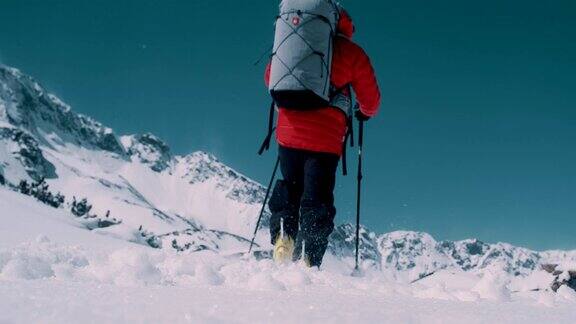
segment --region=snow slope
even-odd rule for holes
[[[108,251],[131,245],[135,245],[122,240],[111,239],[92,231],[87,231],[70,213],[60,209],[55,209],[39,203],[33,198],[8,190],[4,187],[0,187],[0,248],[5,249],[13,248],[24,242],[32,242],[38,239],[42,242],[43,236],[48,237],[55,243],[63,245],[75,245],[80,243],[88,248],[101,251]]]
[[[0,188],[0,225],[0,315],[0,323],[61,323],[74,322],[97,323],[160,323],[277,322],[281,323],[316,322],[443,323],[572,323],[576,317],[576,292],[563,287],[557,295],[549,291],[531,292],[504,272],[495,271],[481,277],[472,273],[445,271],[414,284],[402,283],[377,270],[367,270],[364,277],[356,278],[349,275],[351,269],[331,256],[324,271],[308,269],[300,265],[278,266],[267,260],[229,258],[210,251],[177,253],[171,250],[156,250],[82,229],[72,215],[42,205],[28,197]],[[532,284],[551,280],[550,275],[540,272],[530,280]],[[519,287],[524,289],[518,293],[511,292]],[[9,221],[11,230],[5,226]]]

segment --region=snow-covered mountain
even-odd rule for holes
[[[32,78],[13,68],[0,65],[0,178],[15,189],[22,180],[33,182],[45,179],[51,191],[60,192],[66,197],[65,205],[84,198],[92,205],[91,213],[102,217],[106,215],[121,221],[118,225],[97,229],[100,234],[156,247],[192,251],[207,250],[233,252],[245,251],[265,193],[263,186],[224,164],[211,154],[204,152],[197,152],[184,156],[173,155],[168,144],[152,134],[117,136],[113,130],[90,118],[77,113]],[[497,268],[514,275],[527,275],[544,263],[557,263],[568,260],[576,261],[576,252],[536,252],[502,243],[489,244],[476,240],[438,242],[426,233],[404,232],[377,234],[362,227],[360,248],[363,266],[408,273],[410,278],[416,279],[441,269],[458,269],[466,271],[480,271]],[[354,255],[354,227],[348,223],[337,227],[331,238],[329,250],[337,259],[350,263]],[[269,215],[266,213],[257,242],[264,249],[269,249],[267,229]]]
[[[148,134],[119,137],[110,129],[88,117],[74,112],[65,103],[49,92],[35,80],[16,69],[0,65],[0,174],[9,185],[16,186],[23,180],[30,182],[46,179],[51,191],[60,192],[67,197],[67,203],[71,203],[73,198],[86,198],[93,207],[91,213],[102,216],[107,214],[123,221],[120,225],[100,230],[104,234],[132,241],[140,241],[139,228],[143,228],[146,232],[164,236],[177,232],[195,233],[197,246],[222,248],[223,237],[246,243],[239,235],[246,236],[254,224],[254,215],[258,209],[257,202],[262,200],[263,187],[222,164],[215,157],[203,152],[196,152],[186,156],[173,156],[168,145],[153,135]]]
[[[576,261],[576,252],[549,251],[543,252],[538,252],[504,243],[489,244],[476,239],[471,239],[459,241],[437,241],[427,233],[406,231],[399,231],[378,235],[362,227],[361,232],[360,251],[363,260],[389,270],[409,272],[411,278],[415,279],[442,269],[459,269],[465,271],[482,271],[486,269],[500,269],[512,275],[527,275],[533,271],[539,269],[540,264],[559,263],[566,261]],[[330,243],[330,249],[333,254],[344,257],[352,257],[354,242],[354,227],[348,224],[344,224],[337,228]]]

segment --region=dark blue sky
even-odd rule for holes
[[[382,113],[367,126],[364,223],[379,232],[401,229],[428,231],[438,239],[479,238],[489,242],[505,241],[537,249],[576,248],[576,54],[576,3],[571,0],[541,1],[498,0],[476,1],[343,1],[357,22],[357,40],[371,56],[383,91]],[[263,66],[252,65],[272,42],[272,23],[277,12],[277,1],[220,1],[208,0],[154,1],[2,0],[0,4],[0,60],[34,76],[78,111],[92,116],[115,129],[119,133],[151,132],[165,139],[180,154],[202,149],[216,154],[226,163],[262,182],[266,182],[274,159],[272,153],[261,159],[254,154],[265,131],[268,97],[262,81]],[[338,222],[354,220],[354,176],[339,179],[337,191]]]

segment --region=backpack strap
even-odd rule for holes
[[[273,134],[276,128],[274,125],[275,107],[275,103],[276,102],[272,101],[270,107],[269,116],[268,127],[268,131],[266,136],[258,152],[259,155],[262,155],[264,152],[269,150],[272,137]]]

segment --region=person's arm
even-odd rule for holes
[[[367,117],[372,117],[376,115],[379,109],[381,96],[374,70],[369,58],[362,48],[358,47],[358,48],[354,62],[352,76],[353,74],[352,85],[360,108],[360,112]]]

